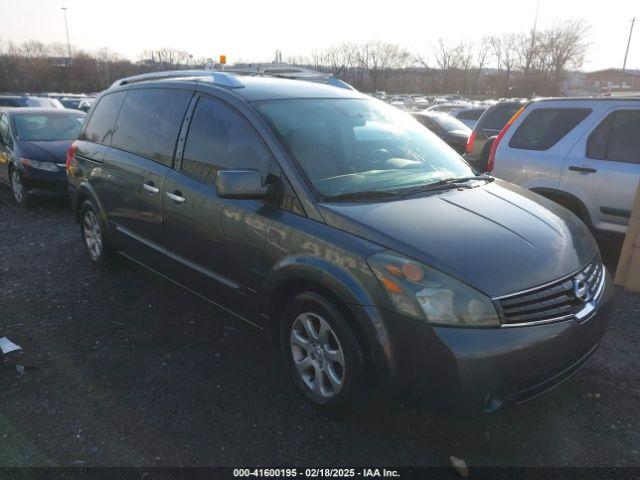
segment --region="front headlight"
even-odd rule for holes
[[[19,158],[22,164],[31,168],[52,172],[57,172],[59,169],[55,163],[51,162],[46,162],[40,161],[24,158]]]
[[[500,321],[493,303],[489,297],[459,281],[430,267],[393,252],[381,252],[370,257],[368,261],[373,271],[386,291],[398,312],[434,324],[462,326],[500,326]]]

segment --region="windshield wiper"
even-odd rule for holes
[[[374,191],[362,191],[350,192],[328,196],[324,196],[323,199],[327,201],[371,200],[389,198],[393,197],[397,197],[397,192],[393,191],[387,191],[381,190],[377,191],[373,190]]]
[[[406,190],[401,195],[403,198],[418,193],[424,192],[468,187],[467,182],[478,180],[490,182],[494,180],[493,177],[485,175],[477,175],[479,176],[457,177],[447,178]]]

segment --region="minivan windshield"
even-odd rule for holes
[[[21,140],[28,141],[45,141],[72,140],[77,138],[83,123],[85,115],[80,112],[77,114],[65,114],[64,113],[22,113],[14,115],[14,122],[17,135]]]
[[[395,193],[447,179],[463,178],[473,176],[473,170],[457,153],[408,114],[377,100],[371,99],[297,99],[259,102],[256,106],[266,119],[275,129],[292,153],[314,187],[324,199],[347,196],[360,193],[378,199],[383,192]]]

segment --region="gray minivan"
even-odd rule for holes
[[[357,405],[377,382],[398,394],[456,401],[467,407],[489,411],[538,396],[570,377],[591,357],[606,329],[611,282],[592,236],[579,219],[560,206],[520,187],[475,172],[461,157],[409,115],[355,91],[301,81],[211,72],[175,72],[122,79],[100,95],[67,158],[68,185],[88,256],[94,264],[104,264],[115,251],[263,330],[278,345],[291,376],[312,404],[333,410]]]

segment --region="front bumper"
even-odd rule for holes
[[[39,196],[67,196],[67,183],[66,172],[61,169],[57,172],[52,172],[31,168],[27,168],[23,173],[23,183],[26,190],[30,195]]]
[[[432,326],[395,313],[373,307],[360,307],[360,314],[367,316],[378,326],[374,346],[374,357],[384,380],[395,394],[456,404],[464,409],[492,411],[504,405],[521,403],[545,393],[560,384],[580,369],[595,351],[607,327],[612,292],[611,281],[607,274],[604,290],[594,311],[583,320],[571,319],[547,324],[496,328],[464,328]]]

